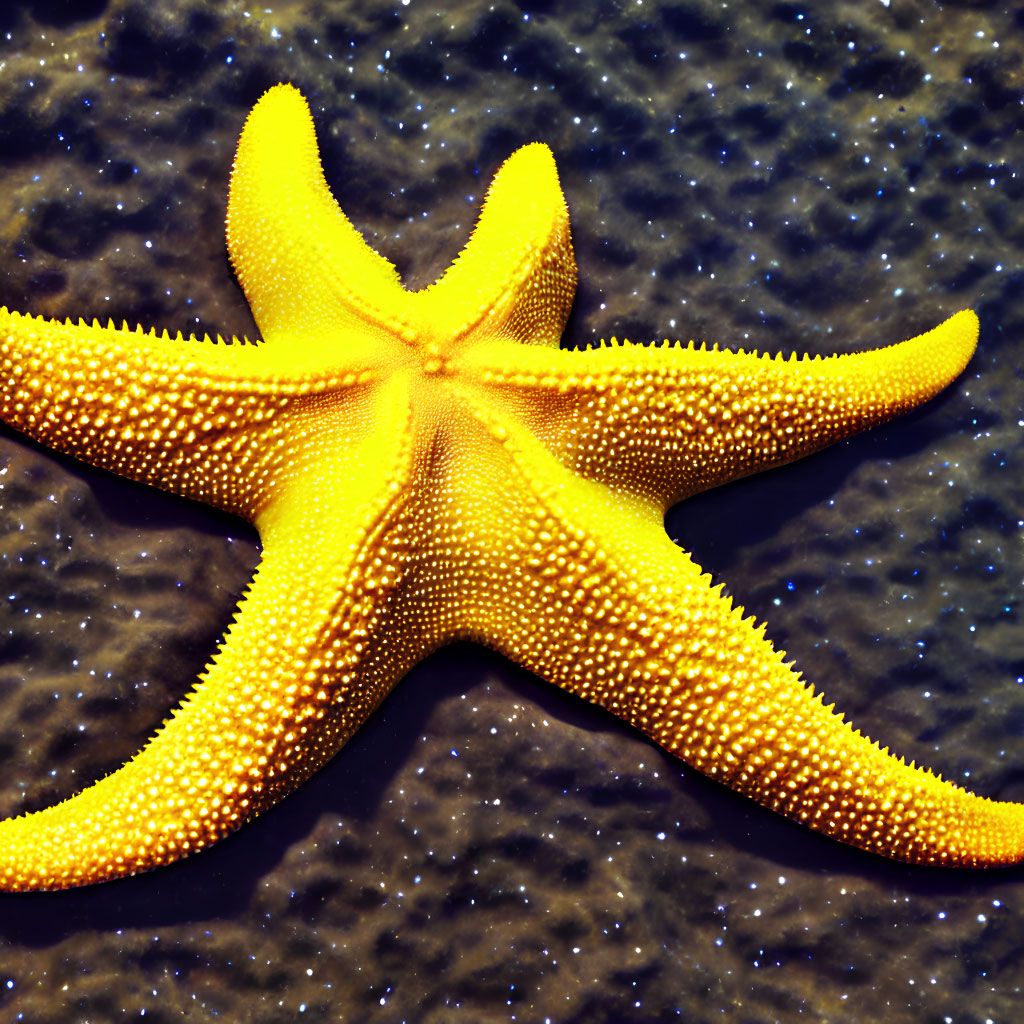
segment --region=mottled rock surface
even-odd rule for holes
[[[982,316],[981,348],[964,377],[927,409],[800,464],[699,496],[669,514],[669,532],[769,628],[769,635],[868,735],[989,795],[1024,800],[1022,462],[1024,17],[995,3],[591,3],[564,14],[554,3],[265,4],[49,0],[0,11],[0,304],[49,315],[124,319],[188,332],[255,333],[225,254],[222,226],[233,148],[248,109],[269,84],[292,80],[312,103],[329,182],[351,219],[417,288],[436,278],[464,243],[492,172],[519,143],[541,138],[554,148],[571,212],[581,282],[564,344],[582,346],[600,337],[700,339],[764,350],[831,353],[901,340],[970,305]],[[1023,872],[939,873],[884,862],[807,832],[700,777],[621,725],[478,648],[461,644],[420,665],[328,769],[271,812],[210,852],[149,875],[76,892],[0,897],[0,1016],[34,1023],[107,1020],[390,1021],[1003,1021],[1015,1017],[1024,957]],[[0,448],[0,813],[43,807],[123,763],[185,692],[213,649],[258,556],[254,532],[227,517],[84,468],[3,433]]]

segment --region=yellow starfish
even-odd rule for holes
[[[655,348],[615,343],[582,353],[557,349],[577,280],[566,211],[551,152],[539,143],[521,148],[498,170],[471,241],[439,282],[418,293],[404,291],[393,265],[368,247],[334,202],[323,178],[310,112],[297,90],[281,84],[257,102],[241,135],[230,187],[226,233],[231,260],[263,336],[262,344],[225,343],[0,313],[0,417],[34,438],[96,465],[229,510],[255,522],[264,544],[262,563],[219,650],[195,688],[139,754],[125,766],[60,805],[0,823],[0,887],[11,890],[63,888],[148,870],[209,846],[277,801],[332,757],[413,663],[446,642],[466,637],[488,644],[539,675],[612,711],[699,770],[830,836],[885,855],[928,864],[987,865],[1016,861],[1024,851],[1021,807],[979,798],[897,759],[842,723],[744,615],[663,532],[662,515],[672,502],[729,479],[791,460],[929,399],[961,372],[975,348],[978,323],[969,310],[904,344],[856,355],[797,360],[677,346]]]

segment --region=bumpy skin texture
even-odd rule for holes
[[[309,108],[295,89],[277,85],[256,104],[242,133],[231,183],[227,230],[230,255],[264,339],[255,346],[0,314],[0,417],[47,445],[127,476],[230,510],[256,523],[264,557],[222,645],[192,692],[139,754],[121,769],[58,806],[0,823],[0,886],[9,890],[64,888],[152,869],[208,846],[274,803],[329,760],[414,662],[445,642],[466,637],[488,644],[541,676],[609,709],[700,770],[815,829],[873,852],[926,864],[993,865],[1022,857],[1021,807],[984,800],[896,759],[844,724],[663,530],[662,513],[672,502],[728,479],[792,460],[930,399],[962,371],[975,347],[978,320],[964,311],[922,337],[878,351],[821,359],[788,360],[690,347],[617,344],[579,353],[556,348],[577,282],[567,215],[550,150],[540,144],[522,148],[498,171],[469,244],[439,282],[418,293],[405,292],[391,263],[370,250],[334,202],[323,179]]]

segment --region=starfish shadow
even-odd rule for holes
[[[27,893],[6,895],[0,937],[27,945],[48,946],[82,929],[103,931],[235,918],[246,908],[258,883],[282,861],[291,848],[309,834],[323,814],[336,814],[354,827],[372,817],[397,770],[413,750],[424,723],[437,703],[465,691],[479,670],[478,648],[456,644],[422,663],[399,684],[382,706],[323,770],[279,804],[208,850],[159,870],[119,880],[117,887],[105,884],[51,893]],[[502,660],[485,651],[487,658]]]
[[[983,874],[964,870],[929,870],[874,857],[820,835],[774,813],[694,771],[605,712],[530,675],[498,655],[471,644],[455,644],[438,652],[411,672],[345,748],[324,770],[271,810],[207,851],[152,872],[99,885],[53,893],[30,893],[5,895],[0,934],[5,940],[36,947],[49,947],[80,931],[112,931],[236,919],[244,913],[261,881],[310,833],[325,814],[337,814],[351,830],[375,817],[393,778],[416,748],[424,724],[442,701],[468,693],[485,681],[506,691],[509,699],[537,706],[543,715],[586,732],[612,734],[615,744],[641,743],[659,763],[659,772],[683,803],[691,803],[693,827],[684,822],[688,840],[701,839],[737,856],[769,860],[782,871],[811,871],[823,878],[838,876],[860,878],[867,885],[924,897],[983,894],[1008,880],[1006,870]]]
[[[664,774],[714,827],[703,829],[710,841],[750,856],[769,858],[781,868],[857,877],[907,892],[937,895],[982,891],[1007,878],[1006,872],[933,871],[873,857],[824,837],[775,814],[695,772],[610,715],[537,679],[498,655],[471,644],[456,644],[443,649],[416,667],[326,768],[263,816],[202,854],[156,871],[106,884],[56,893],[6,895],[0,937],[41,948],[84,929],[103,931],[235,918],[247,908],[258,885],[315,826],[324,814],[335,814],[355,828],[376,814],[391,782],[415,748],[424,724],[441,702],[468,692],[486,678],[507,690],[511,699],[538,706],[546,715],[585,731],[613,733],[624,742],[641,741],[664,765]],[[666,523],[673,536],[680,536],[702,565],[714,572],[742,546],[770,536],[782,523],[835,493],[844,478],[866,458],[897,459],[931,444],[940,428],[924,412],[902,419],[899,430],[882,430],[854,440],[825,455],[701,495],[670,511]],[[123,519],[142,515],[149,524],[165,513],[175,525],[192,516],[199,528],[238,534],[241,522],[189,502],[153,494],[101,471],[86,471],[104,506]],[[749,489],[740,500],[730,491],[737,485]]]
[[[845,480],[865,461],[879,459],[895,462],[940,444],[951,428],[944,410],[954,406],[957,396],[947,393],[934,398],[927,408],[911,411],[896,424],[883,425],[795,463],[733,481],[698,494],[670,508],[665,521],[670,536],[690,552],[699,565],[717,577],[719,570],[733,561],[737,552],[777,534],[785,523],[839,493]]]

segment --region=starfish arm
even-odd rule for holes
[[[434,284],[411,297],[425,322],[429,322],[431,339],[438,348],[451,352],[465,340],[478,343],[499,340],[557,348],[576,288],[576,268],[570,237],[568,213],[550,148],[537,142],[518,149],[500,168],[490,186],[477,224],[469,241],[447,272]]]
[[[843,842],[895,859],[938,866],[987,867],[1006,865],[1024,860],[1024,805],[996,802],[975,795],[879,747],[842,719],[764,637],[764,630],[716,589],[690,558],[666,541],[649,547],[660,550],[661,564],[653,575],[634,559],[610,560],[607,579],[589,596],[590,602],[600,596],[611,603],[607,627],[583,638],[570,629],[557,639],[546,637],[544,651],[522,652],[525,665],[620,716],[692,766],[778,812]],[[610,594],[631,587],[631,605],[618,604]],[[677,570],[671,584],[659,578],[666,567]]]
[[[0,309],[0,419],[36,440],[92,464],[253,518],[270,486],[283,475],[284,438],[300,425],[309,408],[323,405],[323,395],[335,391],[334,404],[347,397],[351,404],[334,422],[349,434],[366,420],[369,383],[380,376],[366,359],[324,361],[320,356],[302,361],[292,349],[283,354],[274,345],[221,344],[141,331],[30,317]],[[259,435],[263,443],[254,446],[252,436]]]
[[[303,96],[292,85],[278,84],[265,93],[251,111],[241,134],[232,173],[227,213],[227,240],[231,262],[248,300],[256,322],[265,339],[284,334],[304,344],[324,333],[324,324],[337,328],[374,323],[383,337],[389,324],[401,333],[401,312],[408,300],[393,264],[370,248],[340,209],[325,182],[310,110]]]
[[[847,355],[798,359],[688,347],[648,347],[618,344],[581,353],[517,351],[471,352],[464,357],[467,371],[491,387],[511,387],[539,435],[563,463],[588,478],[653,504],[662,511],[682,498],[737,477],[794,460],[873,425],[892,419],[937,394],[963,370],[975,349],[979,322],[973,312],[964,310],[922,336],[883,349]]]
[[[0,890],[63,889],[131,874],[166,864],[211,845],[275,803],[329,760],[410,666],[438,643],[428,631],[414,628],[401,584],[415,549],[402,523],[415,465],[408,425],[399,423],[406,396],[395,387],[381,402],[386,422],[406,427],[396,434],[377,434],[348,449],[342,462],[296,481],[295,497],[267,511],[262,525],[265,547],[259,568],[216,656],[195,687],[145,747],[128,764],[61,804],[0,823]],[[322,474],[341,473],[346,481],[344,501],[323,486]]]
[[[521,569],[512,580],[502,577],[475,611],[477,636],[540,676],[608,709],[705,774],[808,826],[869,851],[914,863],[980,867],[1014,863],[1024,858],[1024,805],[996,802],[976,796],[879,748],[833,712],[764,636],[764,629],[720,591],[705,573],[645,517],[600,487],[575,484],[550,472],[550,456],[513,433],[508,435],[507,508],[519,508],[519,530],[477,557],[494,563],[514,561]]]

